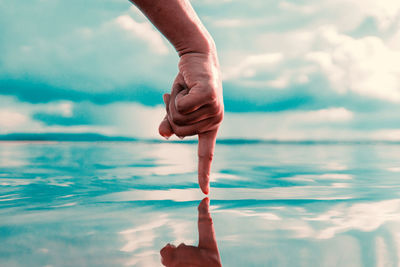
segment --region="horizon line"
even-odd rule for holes
[[[18,133],[0,134],[0,142],[133,142],[156,143],[178,143],[193,144],[197,143],[197,139],[175,140],[169,140],[153,138],[145,138],[122,136],[112,136],[95,133],[48,133]],[[241,144],[303,144],[307,145],[316,144],[400,144],[400,140],[385,140],[363,139],[350,139],[346,140],[324,139],[288,139],[284,140],[280,139],[245,138],[217,138],[216,142],[219,144],[226,144],[230,145]]]

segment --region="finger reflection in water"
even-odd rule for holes
[[[161,261],[163,265],[168,267],[189,266],[201,266],[216,267],[222,266],[217,245],[215,233],[211,216],[209,209],[209,200],[207,196],[200,203],[198,207],[198,220],[199,242],[198,246],[193,246],[182,243],[178,246],[173,245],[168,243],[160,252],[161,256]]]

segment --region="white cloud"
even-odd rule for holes
[[[110,118],[111,118],[110,125],[114,126],[116,132],[123,135],[140,137],[149,138],[162,138],[159,136],[158,129],[159,123],[161,122],[165,114],[165,108],[161,106],[150,107],[135,103],[116,103],[108,105],[94,107],[98,110],[107,110],[107,113],[112,114]]]
[[[134,34],[141,38],[147,42],[149,46],[151,46],[154,51],[159,54],[167,54],[169,50],[168,49],[163,40],[160,33],[155,30],[154,29],[149,22],[145,22],[141,23],[137,22],[132,18],[128,15],[121,15],[116,19],[116,23],[122,28]]]
[[[315,13],[317,8],[316,7],[315,5],[305,5],[297,4],[290,2],[284,1],[280,1],[279,3],[279,7],[284,10],[288,11],[297,12],[307,15]]]
[[[396,141],[400,141],[400,128],[398,129],[384,129],[373,131],[372,135],[371,133],[373,139],[384,140]]]
[[[314,29],[304,29],[301,28],[293,30],[288,31],[274,32],[264,31],[259,33],[255,41],[257,45],[257,49],[267,52],[272,53],[283,53],[285,56],[285,58],[290,58],[299,57],[310,51],[312,48],[313,42],[315,37],[315,33]]]
[[[221,128],[221,137],[241,138],[245,137],[250,138],[273,139],[278,140],[319,140],[356,139],[363,136],[365,139],[366,133],[359,132],[356,134],[352,131],[348,129],[338,129],[334,127],[329,127],[335,124],[345,123],[353,121],[354,113],[342,107],[310,111],[290,111],[274,113],[227,113]]]
[[[269,88],[288,88],[294,84],[303,84],[310,82],[310,75],[321,73],[326,77],[330,84],[331,88],[341,95],[350,92],[360,95],[396,103],[400,103],[400,47],[398,43],[400,32],[390,38],[387,42],[383,39],[376,36],[369,36],[357,38],[338,32],[337,25],[324,25],[315,30],[300,30],[278,33],[271,33],[261,34],[257,46],[265,53],[247,55],[241,51],[235,54],[232,50],[224,55],[229,60],[223,60],[223,80],[233,81],[244,87]]]
[[[1,110],[0,108],[0,129],[9,128],[9,129],[13,129],[18,126],[26,122],[28,119],[25,115],[15,111],[7,110]]]
[[[400,14],[400,1],[394,0],[382,0],[378,1],[372,0],[353,0],[352,2],[355,8],[353,11],[357,11],[362,13],[366,16],[371,16],[375,18],[378,22],[378,26],[383,30],[388,28],[392,25],[397,21]],[[336,4],[338,4],[337,1],[330,0]],[[346,0],[341,0],[344,1]]]
[[[174,53],[169,52],[174,50],[151,25],[147,19],[142,22],[140,17],[130,11],[131,3],[125,3],[127,9],[115,13],[99,16],[102,18],[86,19],[92,23],[85,23],[79,20],[71,22],[68,16],[60,18],[67,21],[62,31],[56,26],[43,20],[41,27],[25,27],[25,25],[34,25],[35,20],[27,15],[17,21],[13,17],[8,18],[11,28],[3,33],[4,41],[0,46],[3,52],[0,56],[0,78],[20,79],[27,76],[36,82],[59,88],[69,88],[80,91],[102,91],[117,90],[132,85],[153,83],[156,88],[160,87],[154,83],[165,83],[174,78],[177,58]],[[43,16],[50,12],[46,11],[47,5],[43,5]],[[62,9],[62,4],[56,4],[54,8]],[[100,15],[98,9],[93,15]]]
[[[108,135],[119,135],[146,138],[153,138],[162,139],[158,133],[158,126],[165,113],[164,106],[148,107],[136,103],[122,102],[105,105],[97,105],[89,102],[75,103],[72,110],[72,118],[78,114],[83,114],[90,125],[47,125],[43,122],[32,119],[33,114],[39,112],[62,116],[66,119],[70,118],[64,116],[66,111],[70,112],[70,106],[63,102],[57,102],[46,104],[39,104],[20,103],[10,98],[3,98],[0,113],[0,134],[15,132],[65,132],[69,133],[92,132]],[[360,116],[345,108],[338,107],[311,111],[288,111],[272,113],[226,113],[224,121],[220,129],[219,138],[245,138],[289,140],[400,140],[400,129],[375,130],[380,127],[369,130],[352,129],[351,124]],[[187,163],[184,172],[194,170],[195,166],[188,163],[194,160],[187,156]],[[169,172],[164,167],[154,170],[158,173]],[[157,154],[164,155],[163,151],[158,151]]]
[[[371,0],[364,1],[360,0],[324,0],[322,1],[308,1],[304,3],[294,3],[283,1],[270,7],[275,11],[271,15],[263,18],[256,12],[254,16],[248,17],[234,15],[229,18],[214,18],[214,26],[221,27],[220,31],[224,31],[221,36],[231,37],[243,33],[245,39],[235,41],[235,46],[228,51],[221,50],[224,79],[237,82],[239,85],[263,88],[288,88],[294,84],[310,82],[310,74],[316,74],[321,73],[328,78],[333,88],[339,93],[352,92],[364,96],[386,100],[396,103],[400,102],[400,74],[400,48],[399,43],[400,37],[390,37],[389,30],[395,27],[400,18],[400,2],[392,0],[377,1]],[[355,38],[350,36],[367,20],[372,18],[377,22],[378,30],[382,32],[382,36],[367,36],[363,38]],[[250,59],[258,55],[283,54],[283,58],[274,65],[254,63]],[[293,16],[298,19],[303,18],[305,22],[299,22],[297,26],[291,24]],[[255,1],[250,8],[263,7],[262,1]],[[284,22],[275,18],[289,16],[292,17]],[[253,41],[248,44],[249,37]],[[225,43],[228,47],[232,43]],[[376,30],[372,26],[371,31]]]
[[[64,117],[72,117],[73,115],[73,113],[74,103],[70,101],[56,101],[58,102],[54,102],[47,104],[43,105],[46,107],[44,109],[47,113],[58,114],[62,115]]]
[[[209,20],[212,25],[218,28],[220,28],[226,30],[227,28],[231,28],[236,31],[240,28],[250,27],[254,27],[259,26],[265,24],[265,19],[261,18],[218,18],[216,19],[212,18],[208,18],[206,17],[207,22]]]
[[[334,89],[339,93],[344,93],[351,91],[361,95],[377,98],[397,103],[400,102],[400,51],[392,50],[384,44],[380,38],[371,36],[357,39],[338,33],[334,27],[327,26],[319,29],[319,42],[321,47],[319,51],[309,52],[306,56],[307,59],[318,64],[324,74],[328,79]]]
[[[244,89],[263,90],[267,88],[285,89],[292,96],[305,91],[331,104],[326,98],[336,94],[369,97],[371,102],[374,98],[400,104],[400,31],[391,35],[399,18],[400,1],[349,0],[329,0],[294,3],[279,1],[267,5],[265,1],[257,0],[246,5],[221,1],[194,1],[203,7],[198,10],[201,18],[205,19],[218,44],[224,79]],[[0,73],[5,76],[18,79],[28,73],[37,82],[52,86],[92,92],[125,89],[132,84],[150,84],[157,88],[168,86],[176,71],[176,58],[172,49],[137,8],[122,2],[115,4],[108,11],[101,7],[91,14],[94,19],[71,21],[68,16],[60,17],[64,25],[61,31],[44,20],[43,25],[38,22],[51,10],[63,10],[61,2],[55,5],[47,1],[38,17],[32,15],[30,6],[25,4],[23,8],[11,4],[1,12],[9,26],[3,33],[5,42],[0,45],[3,52],[0,56]],[[390,110],[378,111],[373,114],[353,114],[350,100],[336,105],[343,105],[349,108],[323,108],[313,111],[298,111],[263,114],[228,114],[221,130],[221,137],[245,137],[283,139],[350,139],[364,138],[398,140],[400,134],[397,129],[387,129],[396,118]],[[7,106],[1,104],[2,114],[0,132],[25,131],[65,131],[69,132],[94,131],[101,133],[146,137],[158,137],[157,126],[164,112],[162,107],[150,107],[129,103],[115,103],[111,105],[96,105],[89,103],[74,103],[66,101],[33,105],[16,101]],[[36,112],[45,112],[73,119],[79,112],[90,117],[88,126],[49,126],[30,118]],[[364,20],[371,17],[377,21],[378,29],[376,36],[356,37],[354,32]],[[326,95],[315,90],[321,74],[326,78],[335,92],[328,91]],[[357,126],[372,125],[368,130],[351,129],[353,121]],[[22,13],[18,20],[10,15],[14,9]],[[380,125],[369,123],[372,116],[374,122],[381,122],[380,117],[387,119]],[[329,86],[322,85],[320,90],[330,90]],[[219,5],[224,5],[224,9],[214,9]],[[88,11],[83,11],[76,17],[81,17]],[[15,114],[6,116],[4,111]],[[218,10],[215,14],[209,10]]]
[[[214,26],[219,27],[225,28],[228,27],[239,27],[244,25],[246,23],[243,20],[239,19],[221,19],[217,20],[214,20],[213,22]]]
[[[223,73],[223,80],[229,80],[236,79],[242,77],[252,77],[256,74],[258,70],[262,69],[263,71],[268,70],[274,68],[278,64],[284,59],[283,54],[279,53],[267,53],[261,54],[249,55],[242,59],[237,59],[238,64],[227,68]]]
[[[337,206],[315,218],[310,218],[307,220],[323,222],[329,224],[329,226],[317,232],[315,236],[320,239],[328,239],[333,237],[337,234],[343,232],[356,229],[357,230],[371,232],[389,221],[399,222],[399,216],[400,204],[398,199],[387,200],[371,203],[359,203],[352,205],[349,207],[343,207]]]
[[[387,42],[387,44],[390,49],[400,51],[400,30],[396,30],[398,31],[390,37]]]
[[[352,120],[354,115],[353,112],[350,111],[342,107],[337,108],[323,109],[315,111],[305,112],[305,117],[311,118],[312,121],[317,122],[315,121],[324,122],[322,121],[331,122],[344,122]]]
[[[97,105],[89,102],[73,103],[66,101],[51,102],[46,104],[34,104],[19,102],[12,98],[2,96],[0,99],[2,109],[0,109],[0,134],[4,134],[14,132],[65,132],[69,133],[92,132],[109,135],[119,135],[149,138],[161,138],[158,133],[158,127],[165,113],[165,108],[161,106],[150,107],[135,103],[129,102],[118,102],[106,105]],[[32,119],[34,113],[46,113],[52,115],[58,115],[68,119],[77,115],[82,116],[91,124],[87,125],[47,125],[43,122]]]
[[[316,21],[319,21],[323,23],[331,23],[335,21],[341,30],[347,31],[358,27],[361,22],[367,18],[371,17],[375,19],[380,30],[385,31],[398,22],[400,11],[400,2],[396,0],[382,0],[378,1],[374,0],[325,0],[321,1],[315,1],[304,4],[296,4],[284,1],[279,2],[279,8],[285,12],[295,13],[298,17],[299,13],[304,16],[308,16],[312,15],[316,17]]]
[[[275,79],[267,81],[266,84],[268,87],[279,88],[284,88],[288,86],[289,84],[289,76],[287,74],[283,74]]]

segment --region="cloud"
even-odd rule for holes
[[[388,43],[382,38],[370,36],[356,38],[339,32],[335,25],[324,25],[313,31],[300,30],[278,33],[266,33],[259,41],[259,46],[270,52],[266,53],[247,55],[230,51],[228,55],[228,60],[223,60],[222,65],[225,81],[243,88],[251,88],[251,95],[254,89],[265,90],[265,96],[261,99],[270,99],[279,94],[287,94],[294,98],[307,95],[308,100],[312,98],[316,101],[301,101],[302,108],[310,108],[317,101],[327,104],[337,101],[344,101],[354,106],[361,99],[369,99],[381,106],[381,102],[400,103],[400,51],[396,45],[397,35],[390,38]],[[276,93],[272,89],[283,89],[288,92]],[[295,104],[294,109],[299,108]],[[245,90],[246,94],[250,90]]]
[[[263,70],[267,71],[273,68],[283,60],[283,55],[280,53],[265,53],[267,54],[249,55],[243,59],[239,59],[237,65],[226,69],[223,76],[224,80],[229,80],[237,78],[242,77],[250,78],[255,76],[257,70],[263,69]]]
[[[141,22],[137,15],[131,11],[131,4],[127,2],[113,1],[104,6],[97,2],[92,2],[97,8],[87,8],[85,4],[66,7],[61,3],[41,2],[33,1],[21,7],[17,3],[8,5],[0,14],[10,28],[0,29],[3,38],[0,47],[3,52],[0,56],[0,80],[28,80],[54,87],[71,89],[76,91],[93,92],[115,91],[119,88],[134,85],[139,85],[151,81],[155,87],[170,83],[176,73],[176,62],[178,57],[173,53],[168,53],[174,49],[167,45],[158,32],[150,26],[149,21]],[[48,13],[59,14],[60,19],[54,20]],[[31,12],[32,9],[40,10],[41,18]],[[14,17],[10,15],[14,9],[18,9],[18,16]],[[74,21],[70,19],[69,14],[74,12]]]
[[[311,118],[312,121],[327,122],[340,122],[352,120],[354,116],[353,112],[350,111],[342,107],[337,108],[323,109],[315,111],[310,111],[305,113],[305,118]]]
[[[317,8],[316,7],[315,5],[308,5],[296,4],[291,2],[285,1],[280,1],[279,4],[279,8],[282,10],[284,10],[292,12],[299,12],[299,13],[307,15],[315,13]]]
[[[249,138],[274,139],[279,140],[313,140],[346,139],[351,138],[354,131],[348,127],[348,123],[354,119],[354,113],[342,107],[335,108],[325,109],[310,111],[288,111],[277,113],[230,113],[226,114],[224,122],[221,129],[221,136],[237,138],[245,136]],[[340,125],[340,128],[333,126],[336,124]],[[362,136],[361,130],[357,137]]]
[[[354,6],[362,13],[366,16],[371,16],[375,18],[378,22],[379,27],[383,30],[388,28],[398,21],[400,12],[400,5],[399,1],[393,0],[385,0],[379,1],[369,0],[365,1],[361,0],[353,1]],[[332,1],[336,2],[337,5],[337,1]]]
[[[137,137],[160,138],[158,132],[158,126],[165,114],[165,108],[161,106],[149,107],[141,104],[129,102],[120,102],[105,104],[96,104],[86,101],[73,103],[68,101],[56,101],[48,103],[34,104],[23,102],[18,102],[15,98],[2,96],[0,99],[1,106],[0,113],[0,134],[16,132],[40,133],[51,132],[64,132],[69,133],[90,132],[111,135],[120,135]]]
[[[400,141],[400,128],[396,129],[387,129],[375,130],[372,134],[372,138],[377,139],[387,140],[396,141]]]
[[[329,225],[313,235],[319,239],[326,239],[333,238],[336,234],[356,229],[361,231],[370,232],[376,229],[389,221],[398,221],[398,214],[400,206],[399,200],[395,199],[396,200],[388,200],[372,203],[357,203],[350,206],[349,207],[339,206],[334,207],[326,212],[313,218],[307,218],[311,222],[315,221]],[[374,216],[370,215],[374,214]]]
[[[165,113],[164,106],[150,107],[130,102],[119,102],[100,105],[85,101],[77,103],[62,101],[39,104],[34,104],[19,102],[10,97],[1,97],[0,101],[2,105],[0,121],[0,133],[25,132],[50,133],[59,132],[74,133],[91,132],[109,135],[127,136],[145,138],[161,138],[158,133],[158,126]],[[396,127],[397,116],[387,116],[385,124],[378,124],[382,119],[379,114],[365,114],[349,110],[343,107],[333,107],[314,110],[289,110],[272,113],[257,112],[249,113],[235,113],[227,112],[219,134],[219,138],[245,138],[289,140],[400,140],[400,129]],[[360,127],[366,124],[371,126],[368,128]],[[10,120],[15,124],[9,124]],[[388,125],[392,128],[384,128]]]
[[[390,37],[387,42],[388,47],[391,49],[396,50],[400,50],[400,30],[396,30],[398,31]]]
[[[32,103],[48,103],[54,101],[67,100],[73,102],[89,101],[94,103],[101,104],[124,101],[139,102],[146,105],[156,105],[162,103],[162,90],[167,91],[168,85],[167,88],[163,88],[155,83],[153,84],[146,84],[136,83],[122,87],[116,88],[112,90],[103,91],[94,89],[90,90],[80,90],[63,86],[53,86],[47,83],[28,79],[0,79],[0,94],[5,95],[11,95],[15,96],[22,101]]]
[[[163,39],[161,37],[159,32],[155,31],[149,22],[139,23],[137,22],[128,15],[123,15],[116,18],[116,23],[120,25],[124,29],[136,35],[146,41],[151,48],[157,53],[162,55],[168,53],[169,51],[168,47],[164,43]]]
[[[7,128],[12,129],[22,124],[27,121],[27,117],[23,114],[14,111],[6,110],[1,110],[0,108],[0,128]]]
[[[361,23],[367,19],[372,18],[377,22],[378,28],[382,31],[387,30],[398,22],[400,11],[400,5],[398,1],[394,0],[385,0],[381,1],[367,0],[325,0],[321,1],[309,1],[305,4],[296,4],[286,1],[280,1],[279,6],[282,11],[300,15],[301,16],[312,16],[316,17],[316,21],[320,21],[323,24],[331,24],[332,22],[336,22],[340,29],[345,31],[354,29]],[[336,14],[340,14],[340,18],[334,18]]]
[[[213,36],[218,46],[224,81],[224,96],[227,115],[220,137],[242,137],[290,139],[356,138],[397,139],[400,92],[400,58],[399,1],[328,0],[299,2],[279,1],[268,3],[262,0],[248,1],[222,1],[193,1],[195,8]],[[2,124],[0,132],[27,131],[63,131],[70,132],[91,131],[108,134],[157,137],[158,122],[163,113],[161,93],[168,91],[176,74],[178,58],[172,48],[135,6],[123,0],[99,1],[90,0],[72,5],[66,2],[33,0],[23,5],[0,1],[0,104]]]
[[[362,95],[373,97],[397,103],[400,102],[400,51],[392,50],[385,45],[380,38],[370,36],[357,39],[338,33],[334,27],[322,27],[320,30],[320,41],[323,47],[320,51],[309,52],[306,56],[307,59],[317,63],[331,84],[333,89],[340,93],[345,93],[349,90]]]

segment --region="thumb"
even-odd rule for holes
[[[209,194],[209,185],[211,165],[213,157],[214,152],[217,133],[217,129],[199,134],[198,153],[198,179],[199,185],[204,194]]]
[[[174,133],[172,128],[168,120],[168,107],[170,100],[170,94],[164,94],[163,97],[164,102],[166,106],[166,109],[167,113],[162,121],[159,126],[159,134],[165,138],[167,139]]]

